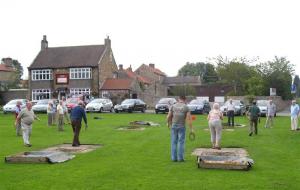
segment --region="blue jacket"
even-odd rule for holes
[[[75,107],[71,110],[71,114],[70,116],[71,120],[79,120],[81,122],[83,117],[85,124],[87,124],[86,112],[85,111],[81,106],[77,106]]]

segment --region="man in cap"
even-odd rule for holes
[[[78,105],[72,109],[70,117],[71,119],[71,123],[73,130],[74,136],[72,146],[80,146],[79,135],[80,134],[82,118],[84,119],[85,125],[86,130],[88,126],[87,123],[86,113],[84,109],[84,105],[83,101],[79,101]]]
[[[296,104],[296,100],[292,100],[291,111],[291,129],[292,131],[296,131],[298,128],[298,119],[300,108],[299,110],[299,106],[300,105]]]
[[[256,102],[257,101],[253,101],[252,105],[249,109],[248,114],[250,121],[250,131],[249,136],[253,136],[252,135],[254,132],[257,136],[258,131],[257,126],[260,113],[260,109],[257,107]]]

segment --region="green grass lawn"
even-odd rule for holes
[[[13,115],[0,115],[0,169],[0,189],[28,189],[32,190],[41,189],[123,189],[134,190],[147,189],[151,190],[180,189],[217,189],[290,189],[300,189],[300,132],[290,132],[290,117],[275,117],[275,128],[269,129],[262,128],[266,118],[262,119],[259,125],[259,136],[248,137],[248,128],[239,128],[232,132],[223,130],[222,147],[243,147],[249,152],[250,156],[255,162],[254,167],[249,171],[241,171],[202,169],[197,168],[195,157],[191,156],[191,152],[198,147],[210,147],[210,132],[203,129],[207,127],[206,116],[198,116],[193,123],[196,129],[196,141],[186,141],[185,163],[170,162],[170,133],[165,124],[165,114],[115,114],[105,113],[101,114],[88,114],[89,131],[81,131],[81,143],[90,143],[103,144],[103,147],[87,154],[77,154],[73,160],[59,164],[7,164],[3,161],[5,156],[29,150],[37,150],[66,142],[71,142],[72,138],[71,126],[66,126],[64,132],[58,132],[56,127],[50,128],[46,126],[46,115],[40,115],[41,121],[34,122],[31,142],[33,146],[29,148],[23,146],[22,137],[16,137],[13,127],[14,119]],[[120,126],[135,120],[147,120],[160,123],[160,127],[147,128],[143,131],[121,131],[115,130]],[[237,117],[235,122],[247,124],[245,117]],[[95,115],[104,118],[100,120],[92,119]]]

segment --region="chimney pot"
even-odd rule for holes
[[[121,64],[119,64],[119,70],[123,70],[123,65]]]
[[[149,67],[154,68],[155,68],[155,64],[151,63],[150,62]]]

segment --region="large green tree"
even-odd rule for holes
[[[214,65],[207,63],[202,62],[192,63],[187,62],[178,72],[178,76],[200,76],[204,84],[205,83],[210,83],[215,82],[218,80],[218,76],[215,69]]]
[[[18,60],[14,60],[13,58],[12,63],[11,67],[15,70],[15,72],[11,78],[14,80],[12,80],[6,84],[4,88],[19,88],[20,86],[21,76],[22,78],[23,72],[23,68],[21,64]],[[3,58],[2,61],[3,62],[6,58]]]
[[[232,94],[235,95],[242,95],[249,94],[248,90],[249,91],[252,91],[254,89],[253,85],[258,81],[254,78],[255,74],[255,70],[248,64],[252,62],[251,61],[243,57],[230,59],[220,56],[213,59],[217,64],[217,68],[216,69],[222,83],[228,84],[232,85],[234,90],[233,90]],[[260,90],[259,89],[255,89],[255,93]],[[254,93],[249,93],[252,94]]]
[[[276,91],[277,95],[282,96],[283,99],[289,99],[292,97],[290,87],[292,83],[292,76],[294,72],[294,65],[290,63],[291,62],[286,59],[286,57],[279,57],[275,56],[273,60],[263,63],[259,64],[257,67],[260,73],[262,74],[265,85],[264,91],[264,95],[269,95],[269,89],[272,88],[276,88]]]

